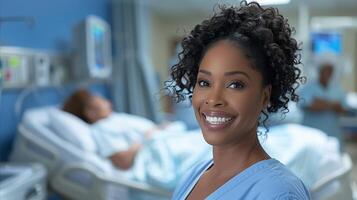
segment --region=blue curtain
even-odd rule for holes
[[[112,5],[113,39],[114,43],[113,78],[113,92],[114,106],[117,111],[129,113],[142,116],[157,122],[161,120],[159,109],[158,96],[159,87],[154,69],[149,58],[145,52],[149,52],[149,37],[150,33],[149,20],[149,10],[143,1],[131,0],[113,0]]]

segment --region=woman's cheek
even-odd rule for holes
[[[235,106],[236,108],[239,113],[239,115],[247,119],[254,118],[255,118],[255,116],[259,117],[260,112],[259,108],[260,106],[260,102],[258,98],[254,98],[257,96],[255,95],[240,95],[239,97],[231,98],[236,100]]]

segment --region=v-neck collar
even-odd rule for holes
[[[255,174],[260,171],[267,168],[269,166],[278,161],[272,158],[264,160],[255,163],[241,172],[237,174],[230,179],[205,198],[205,200],[210,200],[217,199],[224,194],[230,190],[233,189],[232,186],[234,187],[240,182],[242,182],[248,178],[252,175]],[[198,181],[201,177],[213,164],[213,159],[211,159],[200,173],[189,186],[188,190],[186,190],[184,197],[184,199],[186,199],[196,185]],[[235,183],[237,184],[232,184]]]

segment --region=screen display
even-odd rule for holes
[[[94,40],[95,65],[97,69],[101,69],[104,68],[105,64],[105,57],[104,59],[105,53],[105,32],[103,28],[97,26],[93,26],[91,31],[93,36]]]
[[[341,34],[339,33],[332,32],[328,33],[313,33],[312,36],[312,51],[316,54],[330,53],[337,54],[337,55],[341,54],[342,47]]]

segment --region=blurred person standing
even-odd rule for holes
[[[328,62],[324,62],[319,65],[318,71],[318,75],[317,79],[310,82],[301,90],[301,98],[300,105],[304,113],[303,118],[302,124],[308,126],[316,128],[324,131],[327,135],[335,137],[339,140],[341,150],[343,150],[343,141],[342,130],[339,123],[339,116],[347,113],[346,104],[346,97],[345,93],[339,84],[335,84],[338,82],[332,82],[332,77],[334,73],[335,69],[333,64]]]

